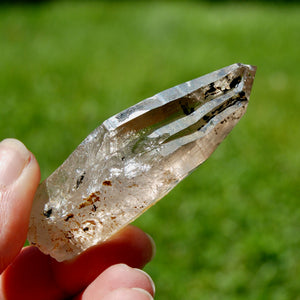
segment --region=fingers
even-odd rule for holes
[[[92,248],[82,254],[74,260],[60,263],[53,260],[53,273],[57,282],[63,290],[72,295],[76,294],[85,288],[103,271],[114,264],[123,263],[135,268],[141,268],[152,259],[155,251],[155,247],[151,238],[140,229],[130,225],[125,228],[112,238],[106,242],[98,246]]]
[[[153,297],[148,293],[143,290],[136,288],[128,289],[130,288],[121,288],[116,290],[115,290],[103,298],[103,300],[153,300]]]
[[[151,299],[155,292],[154,284],[151,278],[144,272],[138,269],[131,268],[126,265],[122,264],[118,264],[111,267],[106,270],[95,279],[93,283],[88,286],[87,288],[78,299],[83,300],[101,299],[106,300],[111,299],[118,300],[118,299],[122,300],[126,299],[135,300],[147,300]]]
[[[0,144],[0,273],[5,269],[10,262],[14,259],[21,249],[26,239],[31,207],[35,192],[40,180],[40,173],[38,164],[33,155],[22,143],[14,139],[5,139]]]
[[[137,288],[131,288],[133,289],[125,288],[121,288],[115,290],[109,294],[105,296],[102,300],[153,300],[153,297],[147,292],[141,289]]]
[[[50,260],[50,256],[44,254],[38,250],[38,248],[32,246],[24,248],[14,261],[8,267],[2,274],[0,284],[2,288],[0,299],[13,300],[17,299],[28,300],[34,299],[39,300],[60,300],[68,298],[57,285],[52,275]]]
[[[108,241],[90,249],[72,261],[59,263],[49,256],[42,254],[36,247],[27,247],[17,256],[26,238],[31,208],[34,195],[40,179],[39,167],[34,157],[21,142],[13,139],[8,139],[0,142],[0,272],[4,271],[1,276],[0,287],[0,299],[37,299],[52,300],[63,299],[76,295],[85,289],[89,284],[95,280],[94,287],[105,286],[114,273],[122,274],[119,269],[105,273],[104,277],[96,277],[113,264],[124,263],[135,268],[141,268],[152,259],[155,249],[152,239],[141,230],[133,226],[128,226]],[[127,267],[128,281],[124,283],[118,275],[112,280],[114,289],[106,290],[105,298],[110,299],[119,299],[119,294],[122,300],[128,299],[137,300],[151,299],[150,295],[154,293],[154,288],[146,275],[134,269]],[[87,292],[88,297],[93,294],[93,286]]]
[[[112,265],[119,263],[124,263],[135,268],[140,268],[150,261],[154,252],[153,243],[147,234],[141,230],[133,226],[129,226],[106,242],[87,251],[75,259],[67,262],[59,263],[49,256],[42,254],[36,247],[28,247],[23,250],[12,264],[3,272],[0,284],[2,287],[2,297],[8,300],[20,299],[24,300],[29,299],[33,299],[54,300],[67,298],[78,294],[97,278],[99,274]]]

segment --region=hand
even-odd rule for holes
[[[34,195],[40,180],[40,171],[37,161],[21,142],[13,139],[8,139],[0,142],[0,274],[0,299],[14,300],[18,299],[55,300],[63,299],[90,300],[94,299],[105,300],[150,300],[154,294],[154,286],[150,277],[144,272],[136,268],[141,268],[152,259],[154,249],[154,245],[150,237],[134,226],[128,226],[108,241],[98,246],[91,248],[73,260],[59,263],[51,257],[42,253],[35,247],[30,246],[22,249],[26,238],[31,208]]]

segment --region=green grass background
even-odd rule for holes
[[[158,299],[180,300],[185,299],[274,299],[300,299],[300,222],[299,157],[300,135],[299,131],[300,75],[300,5],[245,3],[214,4],[191,2],[114,2],[53,2],[29,6],[0,6],[0,138],[13,137],[20,139],[34,152],[40,164],[43,178],[47,177],[91,131],[112,115],[162,90],[233,63],[240,62],[257,65],[258,69],[247,113],[238,125],[207,162],[186,179],[154,207],[137,220],[136,224],[154,237],[157,245],[157,256],[146,268],[156,282]]]

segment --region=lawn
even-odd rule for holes
[[[279,300],[300,299],[300,163],[299,159],[300,67],[300,5],[266,4],[255,3],[239,4],[213,4],[193,2],[143,2],[102,1],[96,2],[51,2],[38,5],[0,7],[0,138],[13,137],[20,139],[33,151],[39,161],[44,179],[60,165],[85,136],[110,116],[162,90],[233,63],[240,62],[257,65],[258,69],[247,113],[237,126],[207,162],[181,183],[168,195],[134,223],[154,237],[157,245],[157,256],[146,268],[156,282],[158,300],[266,299]]]

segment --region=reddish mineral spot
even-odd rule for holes
[[[112,185],[111,181],[107,180],[103,182],[103,185],[106,186],[112,186]]]
[[[80,209],[87,206],[92,205],[96,202],[99,201],[100,201],[100,193],[98,190],[97,192],[91,193],[89,196],[89,197],[83,199],[84,201],[77,207]]]
[[[72,214],[68,214],[66,218],[65,217],[65,221],[67,221],[75,216]]]

